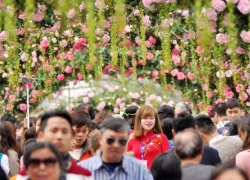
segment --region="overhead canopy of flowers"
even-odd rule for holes
[[[191,101],[202,110],[210,105],[228,98],[236,97],[240,99],[245,109],[250,105],[249,97],[250,93],[249,81],[250,77],[250,29],[250,0],[206,0],[202,1],[152,0],[105,0],[87,1],[73,0],[69,3],[65,1],[25,0],[14,2],[10,0],[0,1],[0,99],[2,107],[1,111],[16,113],[26,110],[26,85],[19,81],[21,77],[34,78],[32,83],[27,82],[31,93],[30,103],[33,108],[47,96],[51,97],[52,93],[57,91],[69,81],[88,80],[92,78],[98,81],[104,73],[115,77],[119,73],[123,78],[124,82],[128,81],[131,76],[137,78],[149,78],[161,83],[165,87],[171,87],[182,91],[185,99]]]

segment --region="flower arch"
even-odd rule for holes
[[[181,90],[186,100],[192,101],[197,109],[204,110],[212,104],[233,97],[238,97],[246,110],[250,105],[249,97],[250,93],[249,81],[250,77],[250,35],[249,24],[250,0],[222,0],[188,1],[182,2],[175,0],[134,0],[130,1],[120,0],[97,0],[93,2],[73,0],[70,5],[65,1],[23,0],[14,2],[7,0],[0,3],[0,99],[2,107],[1,111],[16,113],[22,113],[26,108],[25,100],[27,95],[24,84],[20,83],[21,76],[35,79],[36,84],[28,84],[33,91],[30,100],[31,107],[35,108],[38,103],[47,96],[51,97],[52,93],[57,91],[71,80],[77,83],[78,80],[100,79],[103,74],[107,74],[111,76],[121,75],[125,83],[131,76],[137,78],[149,78],[161,83],[163,86]]]

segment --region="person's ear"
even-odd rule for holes
[[[176,133],[174,129],[172,129],[172,133],[175,138],[176,134]]]
[[[44,132],[43,132],[39,130],[37,133],[37,139],[38,141],[42,141],[42,140],[44,136]]]
[[[101,134],[98,134],[98,139],[100,144],[101,144],[102,136]]]

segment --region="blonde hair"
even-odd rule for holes
[[[155,117],[155,123],[154,130],[153,128],[155,134],[161,133],[163,132],[161,127],[161,123],[158,115],[156,110],[152,107],[147,105],[144,105],[137,110],[135,119],[134,132],[134,137],[136,138],[140,138],[143,134],[143,129],[141,125],[141,119],[151,117]]]

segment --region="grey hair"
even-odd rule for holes
[[[177,134],[175,138],[174,139],[174,143],[175,147],[174,147],[176,155],[182,160],[187,159],[191,159],[197,157],[200,153],[201,155],[203,147],[203,143],[202,139],[199,134],[196,130],[189,128],[191,129],[187,129]]]
[[[100,131],[102,135],[106,130],[111,130],[117,132],[128,132],[129,135],[130,127],[129,123],[125,120],[126,119],[116,117],[112,117],[108,119],[103,121],[103,123],[102,123]]]
[[[177,109],[177,108],[181,110],[181,112],[187,112],[191,114],[192,114],[192,108],[190,104],[186,102],[180,102],[176,104],[175,109]]]

